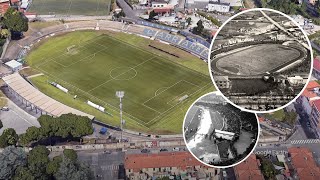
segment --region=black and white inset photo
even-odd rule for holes
[[[215,85],[230,102],[241,108],[250,112],[260,113],[272,112],[280,109],[292,102],[301,94],[309,79],[311,74],[313,57],[310,43],[306,34],[300,26],[288,16],[278,11],[262,8],[244,11],[232,17],[225,23],[220,28],[216,34],[211,46],[210,53],[209,68]]]
[[[222,168],[231,167],[245,160],[253,151],[258,141],[259,133],[259,126],[256,114],[244,111],[242,111],[226,101],[220,92],[213,92],[203,96],[194,102],[189,109],[185,117],[183,125],[183,134],[186,145],[188,149],[198,160],[207,165],[214,167]]]

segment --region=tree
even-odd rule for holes
[[[0,137],[0,147],[2,148],[12,145],[16,145],[16,144],[18,140],[18,136],[15,131],[14,129],[10,128],[6,129],[5,129]]]
[[[15,172],[15,176],[14,174],[13,180],[36,180],[36,179],[27,167],[20,167],[22,166],[18,167],[16,171]]]
[[[87,180],[94,179],[93,174],[91,170],[88,166],[81,162],[75,161],[77,162],[74,162],[71,160],[67,158],[63,158],[63,160],[60,165],[60,167],[58,171],[54,176],[57,180],[67,180],[65,179],[74,180]]]
[[[26,32],[28,29],[28,20],[22,13],[18,11],[14,8],[10,7],[6,12],[3,17],[3,22],[6,28],[10,30],[10,31],[19,32]]]
[[[14,174],[15,170],[20,166],[25,166],[27,163],[27,156],[23,149],[19,147],[9,146],[10,147],[6,147],[2,153],[0,155],[0,179],[11,179]]]
[[[201,20],[200,19],[197,23],[197,26],[193,28],[193,32],[196,34],[201,34],[204,29],[204,28],[203,24]]]
[[[191,17],[188,17],[186,20],[186,21],[188,24],[189,25],[190,25],[192,20]]]
[[[155,16],[159,15],[157,13],[156,14],[154,10],[150,12],[149,15],[149,20],[153,20]]]
[[[1,38],[4,39],[5,39],[11,35],[10,31],[7,29],[1,29],[0,34]]]
[[[72,149],[64,149],[63,153],[64,157],[65,157],[73,161],[76,161],[78,157],[76,152]]]
[[[3,126],[3,124],[1,120],[0,121],[0,130]]]
[[[57,157],[54,157],[52,161],[50,161],[48,165],[46,170],[48,174],[53,175],[57,173],[60,167],[60,165],[63,160],[64,159],[60,156],[55,156]]]
[[[31,150],[28,155],[28,168],[33,175],[36,179],[44,179],[42,180],[48,179],[48,175],[46,171],[48,165],[50,161],[48,156],[50,153],[50,151],[44,146],[37,146]]]

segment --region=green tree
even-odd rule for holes
[[[0,34],[1,38],[4,39],[5,39],[11,35],[10,31],[7,29],[1,29]]]
[[[65,157],[75,162],[76,161],[78,157],[76,152],[72,149],[64,149],[63,153],[64,157]]]
[[[60,167],[60,164],[62,161],[63,160],[61,156],[58,156],[54,157],[52,161],[50,161],[46,169],[47,173],[51,175],[53,175],[57,173]]]
[[[203,32],[204,28],[203,24],[201,20],[200,19],[197,23],[197,26],[193,28],[193,32],[196,34],[201,34]]]
[[[36,179],[27,167],[21,167],[21,166],[17,168],[15,172],[15,174],[13,178],[13,180],[36,180]]]
[[[18,136],[15,131],[14,129],[10,128],[6,129],[5,129],[0,137],[0,147],[2,148],[12,145],[16,145],[17,142],[19,137]]]
[[[6,11],[6,12],[3,17],[3,22],[6,28],[12,31],[19,32],[26,32],[28,29],[28,20],[22,13],[11,7]]]
[[[44,180],[48,179],[48,175],[46,171],[48,165],[50,161],[48,156],[50,152],[45,146],[37,146],[31,150],[28,155],[28,168],[33,175],[37,180]]]
[[[153,20],[155,16],[159,15],[157,13],[156,14],[154,10],[150,12],[149,15],[149,20]]]
[[[18,147],[11,146],[7,147],[6,147],[0,155],[0,179],[11,179],[13,176],[16,169],[20,166],[25,166],[27,163],[27,156],[25,152],[22,148]]]
[[[57,180],[67,180],[65,179],[74,180],[89,180],[94,179],[93,174],[91,170],[88,166],[81,162],[74,162],[71,160],[67,158],[64,158],[60,165],[60,167],[58,171],[54,176]]]
[[[186,20],[186,21],[188,24],[189,25],[190,25],[192,20],[191,17],[188,17]]]

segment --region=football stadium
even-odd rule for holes
[[[206,47],[186,42],[181,37],[159,32],[150,28],[144,28],[141,35],[105,30],[96,31],[92,30],[81,30],[65,32],[46,37],[34,45],[26,57],[27,64],[35,71],[43,75],[30,78],[30,80],[40,91],[64,104],[94,116],[98,120],[113,126],[120,126],[119,107],[119,99],[116,95],[116,91],[124,91],[123,106],[125,124],[124,128],[141,132],[151,132],[155,134],[180,134],[183,117],[187,109],[196,98],[206,93],[214,90],[206,69],[206,63],[198,57],[205,57],[207,53]],[[88,105],[89,101],[105,109],[104,113]],[[51,84],[58,84],[69,91],[66,93],[51,85]],[[176,48],[163,41],[172,41]],[[146,38],[154,36],[162,41]],[[137,30],[131,26],[132,31]]]
[[[252,45],[237,49],[227,53],[223,56],[215,59],[212,63],[215,70],[219,71],[223,74],[246,76],[256,75],[270,73],[274,72],[296,61],[301,60],[307,54],[303,50],[297,47],[293,46],[286,46],[281,44],[277,44],[265,43],[267,44]],[[241,57],[241,61],[239,61],[239,57]]]

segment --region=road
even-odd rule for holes
[[[117,2],[119,5],[123,10],[126,15],[127,18],[133,19],[137,20],[135,19],[139,19],[139,17],[137,17],[135,11],[124,1],[126,0],[117,0]]]

